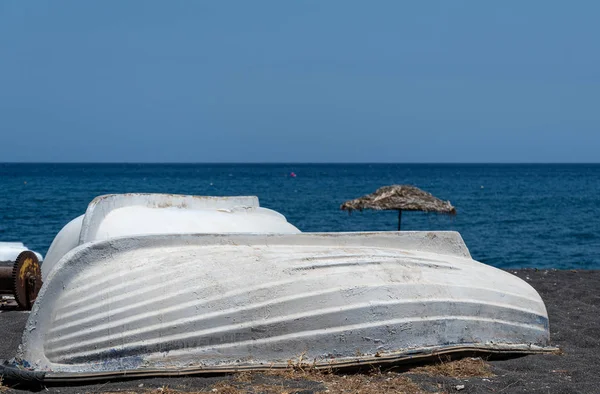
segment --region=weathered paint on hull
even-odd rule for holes
[[[222,369],[244,366],[284,365],[302,355],[303,360],[323,365],[373,359],[377,356],[401,357],[428,349],[474,348],[495,350],[536,351],[549,345],[547,314],[542,300],[533,288],[515,276],[472,260],[459,234],[450,232],[424,233],[401,233],[305,234],[277,235],[254,234],[202,235],[162,235],[122,238],[84,244],[65,255],[50,273],[31,314],[24,337],[22,358],[36,369],[67,373],[104,372],[145,368],[181,369],[186,368]]]

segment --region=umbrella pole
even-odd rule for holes
[[[401,212],[401,210],[398,210],[398,231],[402,230],[401,229],[402,210]]]

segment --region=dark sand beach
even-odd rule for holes
[[[469,357],[456,361],[448,361],[399,371],[387,370],[355,373],[321,374],[305,371],[291,371],[274,374],[267,373],[241,374],[207,377],[157,378],[110,382],[99,384],[61,387],[53,386],[36,389],[46,392],[67,394],[72,393],[128,392],[145,393],[203,392],[220,393],[334,393],[423,392],[454,393],[600,393],[600,271],[526,270],[509,271],[525,280],[538,290],[545,302],[549,314],[552,345],[561,348],[560,354],[534,355],[506,360],[484,360]],[[10,359],[16,352],[28,313],[4,310],[0,315],[0,359]],[[0,393],[21,393],[28,389],[17,384],[9,388],[6,381],[0,388]]]

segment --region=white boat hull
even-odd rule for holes
[[[536,290],[515,276],[472,260],[458,232],[404,232],[400,233],[244,234],[182,234],[135,236],[89,242],[70,251],[54,265],[35,304],[23,338],[21,360],[32,369],[65,373],[87,373],[150,369],[181,370],[192,369],[215,370],[286,365],[299,359],[318,366],[401,358],[432,349],[466,349],[520,351],[542,351],[550,344],[546,309]]]
[[[14,263],[16,259],[21,252],[30,250],[21,242],[0,242],[0,262],[7,262]],[[43,257],[40,253],[34,252],[37,257],[39,261],[43,261]]]

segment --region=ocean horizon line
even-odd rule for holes
[[[251,161],[245,162],[149,162],[142,161],[138,162],[102,161],[78,162],[74,161],[56,162],[47,162],[43,161],[35,162],[18,161],[8,162],[0,162],[0,165],[99,165],[459,165],[463,166],[476,165],[497,165],[502,166],[529,165],[533,166],[556,165],[578,166],[581,165],[600,165],[600,162],[323,162],[317,161],[313,162],[309,161],[305,162],[255,162]]]

